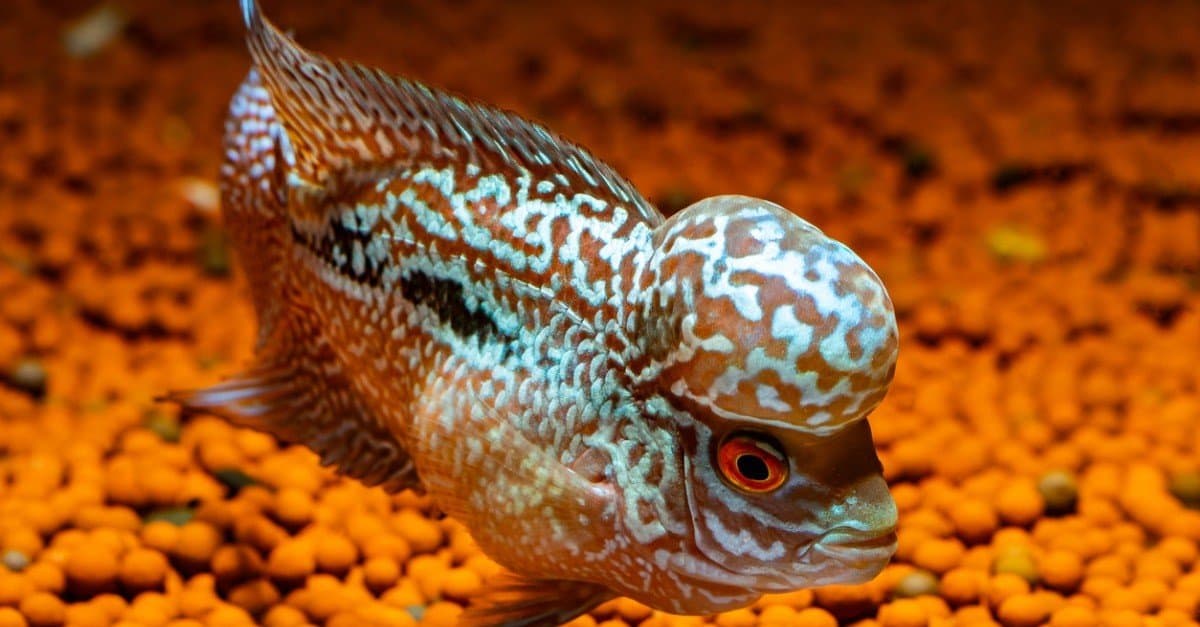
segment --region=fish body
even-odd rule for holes
[[[327,463],[368,484],[427,492],[438,507],[464,524],[485,553],[509,570],[463,617],[466,624],[538,625],[562,622],[621,594],[671,613],[704,614],[744,606],[767,592],[868,580],[894,552],[896,510],[884,483],[865,417],[883,398],[895,367],[897,336],[891,303],[878,277],[850,250],[778,205],[740,195],[708,198],[666,219],[613,169],[537,124],[384,73],[308,52],[271,25],[253,0],[240,0],[253,66],[229,107],[221,185],[224,215],[252,292],[260,328],[255,362],[243,374],[209,388],[174,395],[188,408],[215,413],[312,448]]]

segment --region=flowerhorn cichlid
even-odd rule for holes
[[[706,614],[748,605],[764,593],[872,579],[895,551],[896,508],[881,474],[866,416],[882,400],[895,370],[897,333],[892,305],[878,277],[854,252],[771,201],[733,195],[707,198],[665,219],[629,182],[581,148],[522,118],[359,65],[328,59],[301,47],[266,20],[254,0],[240,1],[253,65],[229,107],[221,182],[224,217],[252,291],[259,327],[256,360],[243,373],[214,387],[171,395],[190,410],[213,413],[314,449],[326,463],[367,484],[426,492],[439,509],[464,524],[483,551],[509,571],[488,586],[461,617],[465,625],[556,625],[621,594],[671,613]]]

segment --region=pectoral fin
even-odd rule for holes
[[[230,379],[203,389],[171,392],[164,399],[179,403],[188,411],[209,413],[220,416],[236,424],[270,433],[284,441],[306,445],[320,455],[322,464],[331,465],[368,485],[380,485],[390,491],[422,488],[411,458],[388,429],[359,398],[321,335],[310,328],[303,342],[293,341],[299,322],[290,321],[279,326],[265,341],[251,367]]]
[[[505,572],[490,582],[484,592],[473,600],[472,604],[460,618],[459,623],[460,627],[554,627],[585,613],[616,595],[601,585],[587,582],[525,578],[509,572]]]

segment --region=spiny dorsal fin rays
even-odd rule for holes
[[[483,173],[500,173],[511,177],[531,172],[537,179],[560,178],[563,186],[625,207],[641,219],[656,225],[663,219],[626,179],[581,148],[517,116],[436,92],[418,83],[396,78],[372,68],[331,60],[305,49],[278,30],[261,12],[255,0],[240,0],[249,48],[288,135],[284,158],[293,161],[299,177],[312,186],[325,187],[333,174],[362,177],[378,171],[411,165],[414,161],[445,162],[477,165]]]

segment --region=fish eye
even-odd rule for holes
[[[771,492],[781,486],[788,477],[788,463],[779,446],[774,440],[764,435],[743,432],[733,434],[725,438],[718,447],[717,456],[718,467],[723,478],[734,487],[746,492],[757,493]]]

